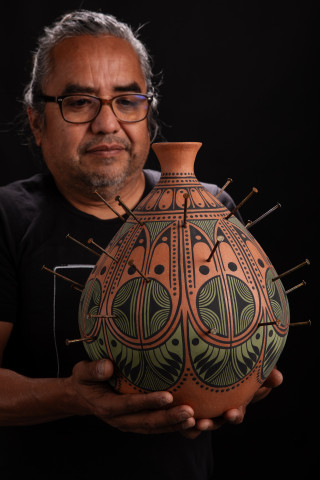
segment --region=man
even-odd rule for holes
[[[167,392],[154,392],[144,395],[119,395],[113,392],[106,381],[113,375],[113,364],[108,360],[88,363],[82,346],[66,347],[64,339],[77,337],[76,317],[79,294],[41,270],[43,264],[49,265],[54,271],[84,281],[96,261],[89,251],[79,248],[64,237],[68,233],[84,243],[92,235],[100,245],[106,245],[120,227],[119,218],[94,194],[95,189],[112,205],[117,194],[132,210],[154,184],[154,172],[142,171],[149,152],[150,135],[155,128],[156,95],[153,88],[148,56],[144,47],[127,26],[110,16],[84,11],[67,14],[45,31],[35,55],[32,77],[24,95],[31,129],[37,146],[41,151],[49,172],[2,188],[0,195],[0,217],[1,221],[0,266],[1,288],[0,355],[3,359],[3,367],[0,371],[0,423],[3,427],[1,434],[2,478],[10,478],[14,472],[32,475],[36,478],[83,478],[97,474],[119,479],[138,474],[143,478],[210,479],[213,469],[210,432],[225,422],[240,423],[243,418],[246,406],[226,412],[222,418],[196,420],[189,405],[171,406],[172,396]],[[272,387],[281,383],[281,373],[274,371],[265,387],[261,388],[255,398],[262,398]],[[232,200],[224,193],[223,199],[230,207]]]

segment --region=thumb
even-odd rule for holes
[[[76,364],[73,369],[73,375],[79,382],[84,383],[101,382],[109,379],[112,377],[114,369],[111,361],[107,359],[102,359],[95,361],[82,361]]]
[[[267,378],[263,385],[265,387],[274,388],[280,385],[283,381],[283,376],[281,372],[275,367],[273,369]]]

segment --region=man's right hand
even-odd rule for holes
[[[75,392],[80,403],[80,409],[79,414],[86,415],[95,415],[110,425],[124,432],[133,432],[143,434],[161,433],[177,431],[184,431],[194,426],[195,422],[193,409],[189,405],[170,406],[173,401],[172,395],[168,392],[162,391],[143,394],[121,394],[115,393],[107,382],[113,376],[113,363],[109,360],[100,360],[91,362],[82,361],[75,365],[72,376],[67,380]]]

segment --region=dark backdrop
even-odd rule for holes
[[[223,184],[229,176],[234,180],[228,190],[238,204],[255,185],[260,192],[240,210],[245,220],[256,218],[280,201],[282,207],[251,230],[270,258],[278,272],[283,272],[309,257],[311,265],[295,272],[283,282],[288,288],[306,279],[307,285],[289,296],[292,322],[313,320],[313,327],[292,327],[279,366],[284,375],[284,384],[265,401],[249,407],[245,423],[239,426],[223,428],[214,434],[214,446],[218,471],[244,475],[264,473],[268,476],[304,474],[315,464],[314,409],[314,380],[316,313],[316,261],[317,187],[315,138],[318,103],[315,72],[316,46],[315,24],[317,19],[316,2],[218,1],[197,1],[189,4],[169,2],[116,2],[57,0],[53,2],[14,2],[7,4],[1,18],[1,143],[1,185],[30,175],[39,169],[26,148],[20,144],[15,128],[10,125],[19,111],[19,98],[28,79],[29,55],[42,28],[67,10],[78,8],[99,9],[112,14],[136,27],[145,24],[140,34],[154,58],[154,69],[162,78],[160,114],[163,124],[162,134],[167,141],[201,141],[203,145],[197,157],[196,174],[200,180]],[[159,168],[153,153],[148,162],[148,167]]]

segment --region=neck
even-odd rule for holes
[[[122,201],[130,210],[134,209],[141,199],[145,188],[145,176],[141,170],[136,175],[117,187],[100,187],[96,189],[92,187],[88,188],[79,188],[75,187],[71,189],[70,186],[61,185],[56,182],[57,187],[66,200],[76,208],[83,212],[104,220],[113,219],[118,216],[113,210],[122,216],[126,213],[122,206],[121,207],[115,197],[120,196]],[[112,208],[111,210],[99,196],[100,195]],[[93,192],[96,190],[99,195]]]

